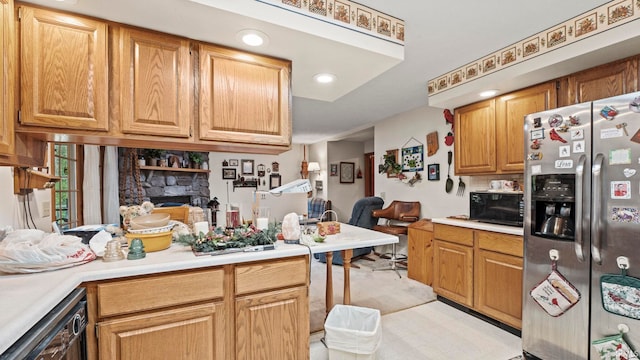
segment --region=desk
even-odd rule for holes
[[[326,263],[327,274],[326,279],[326,313],[328,314],[333,306],[332,262],[333,251],[341,251],[343,258],[344,284],[343,295],[344,293],[344,304],[350,304],[351,300],[350,295],[350,274],[351,260],[353,249],[358,248],[398,243],[399,240],[397,236],[371,230],[342,223],[340,224],[341,232],[334,235],[328,235],[323,243],[319,243],[315,246],[310,247],[312,253],[326,253],[327,260]]]

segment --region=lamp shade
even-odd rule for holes
[[[318,162],[309,162],[308,167],[308,171],[311,172],[315,172],[320,171],[320,166]]]

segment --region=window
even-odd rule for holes
[[[60,177],[61,180],[56,184],[52,192],[52,221],[55,221],[62,231],[82,225],[82,170],[83,166],[82,157],[82,145],[59,143],[51,143],[52,154],[51,155],[52,163],[51,170],[53,175]]]

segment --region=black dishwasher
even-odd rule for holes
[[[0,356],[0,360],[19,359],[51,360],[55,359],[74,360],[81,360],[86,359],[86,339],[85,330],[87,322],[86,309],[86,293],[84,287],[75,290],[57,305],[24,335]]]

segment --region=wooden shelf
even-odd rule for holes
[[[208,173],[211,171],[208,169],[203,169],[183,168],[179,168],[155,166],[140,166],[141,171],[142,170],[151,170],[168,171],[181,172],[202,173]]]

